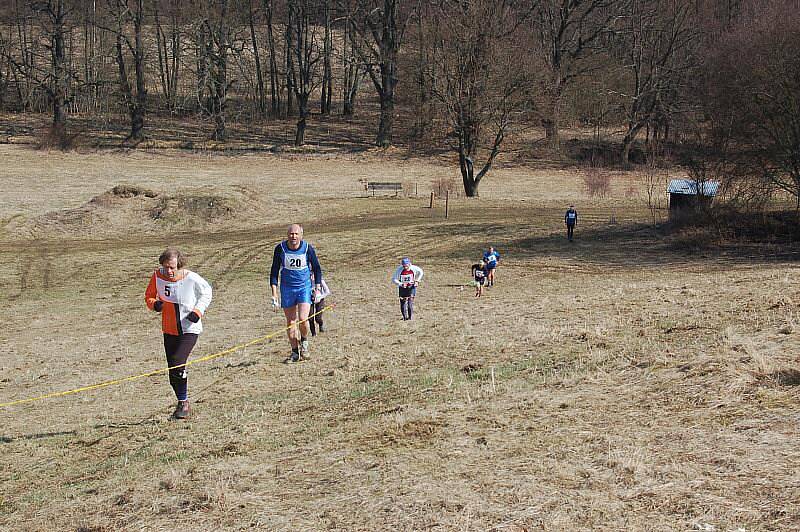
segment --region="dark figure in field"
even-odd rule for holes
[[[473,264],[471,268],[472,272],[473,279],[476,289],[475,297],[480,297],[483,292],[483,288],[486,282],[489,272],[486,262],[482,260],[480,263]]]
[[[564,218],[567,229],[567,235],[569,242],[573,241],[574,228],[577,223],[578,216],[573,204],[569,208],[566,212]]]
[[[317,330],[321,333],[325,332],[322,312],[326,306],[325,299],[331,293],[324,279],[320,284],[320,290],[312,292],[312,302],[310,312],[313,316],[308,322],[312,337],[316,336]],[[313,281],[313,273],[312,275],[312,283]]]

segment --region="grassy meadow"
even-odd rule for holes
[[[319,254],[335,307],[325,314],[326,332],[312,340],[310,361],[283,365],[289,346],[283,336],[190,368],[189,389],[194,411],[188,423],[169,420],[175,402],[165,374],[79,394],[0,409],[0,530],[116,531],[121,530],[444,530],[477,531],[582,530],[800,530],[800,322],[797,254],[791,248],[743,243],[699,248],[652,225],[643,178],[635,171],[614,173],[610,194],[601,198],[587,196],[581,169],[502,163],[487,176],[476,200],[452,194],[446,219],[442,200],[429,209],[431,184],[456,178],[456,168],[441,157],[413,157],[401,152],[222,154],[164,150],[45,153],[22,145],[0,145],[0,403],[160,369],[165,365],[158,316],[144,308],[143,291],[165,245],[177,245],[189,255],[189,267],[213,283],[214,295],[194,357],[210,354],[284,328],[283,316],[269,308],[268,275],[272,252],[290,222],[301,222]],[[413,322],[402,322],[390,274],[405,254],[425,270]],[[496,286],[476,300],[468,268],[490,244],[503,255]],[[365,197],[364,180],[405,182],[405,194]],[[573,202],[580,215],[574,244],[565,239],[562,213]]]

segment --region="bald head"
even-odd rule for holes
[[[291,224],[287,230],[287,242],[290,249],[297,249],[300,245],[303,238],[303,227],[299,224]]]

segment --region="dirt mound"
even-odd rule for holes
[[[215,190],[195,190],[181,191],[171,196],[136,185],[120,184],[92,198],[80,207],[49,212],[20,225],[14,232],[22,236],[38,238],[54,235],[73,234],[83,236],[96,236],[121,232],[152,232],[162,230],[166,225],[171,229],[181,229],[186,227],[211,224],[231,219],[238,213],[249,208],[254,200],[251,194],[238,190],[222,193]]]
[[[222,196],[205,194],[197,195],[188,194],[160,198],[157,205],[151,209],[150,215],[153,220],[170,222],[197,221],[211,222],[232,217],[236,211],[237,203],[235,199]]]

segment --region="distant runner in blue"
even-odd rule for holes
[[[300,362],[301,357],[307,358],[309,350],[308,341],[309,330],[308,319],[313,298],[311,271],[314,275],[314,289],[318,294],[321,290],[322,271],[313,246],[303,240],[303,228],[298,224],[291,224],[287,232],[287,239],[275,247],[270,274],[270,281],[272,296],[272,306],[283,308],[288,328],[288,336],[292,351],[286,363]],[[278,299],[278,287],[280,287],[280,303]]]
[[[500,259],[500,255],[494,248],[490,246],[488,251],[484,252],[483,256],[483,260],[485,261],[487,270],[488,272],[486,286],[493,286],[495,279],[495,271],[498,266]]]
[[[572,242],[573,238],[574,228],[577,223],[578,216],[573,204],[569,208],[566,212],[564,218],[567,229],[567,233],[568,241]]]

